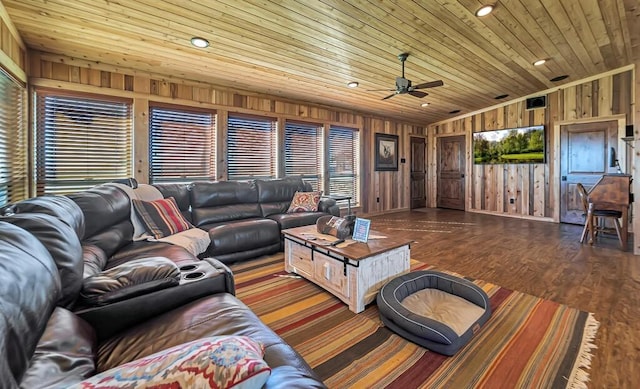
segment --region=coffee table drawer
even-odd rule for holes
[[[313,263],[311,260],[311,249],[307,247],[292,242],[288,242],[289,246],[288,254],[289,256],[290,265],[295,268],[297,273],[304,276],[311,276],[314,270],[313,267]]]
[[[344,263],[321,253],[316,252],[314,255],[314,261],[315,279],[318,284],[334,293],[338,297],[349,298],[349,282],[348,277],[344,275]]]

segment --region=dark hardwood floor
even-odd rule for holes
[[[372,229],[391,234],[401,234],[416,241],[411,246],[411,258],[467,276],[485,280],[501,286],[555,301],[582,310],[592,312],[600,323],[590,374],[590,388],[640,388],[640,256],[634,256],[629,248],[627,252],[620,251],[616,236],[598,238],[593,246],[579,243],[582,226],[543,222],[441,209],[422,209],[372,217]]]

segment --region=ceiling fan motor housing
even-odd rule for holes
[[[396,80],[396,90],[402,93],[408,91],[411,86],[411,81],[403,77],[397,77]]]

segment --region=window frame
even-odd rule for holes
[[[89,188],[93,186],[119,179],[132,177],[134,169],[134,136],[133,99],[113,96],[78,92],[53,90],[45,88],[36,88],[33,93],[34,97],[34,107],[33,111],[34,119],[34,154],[33,158],[34,172],[34,183],[36,195],[71,193]],[[123,136],[127,138],[124,142],[113,142],[113,144],[121,144],[120,154],[125,160],[124,168],[117,169],[122,163],[113,163],[110,168],[115,170],[110,172],[105,168],[101,178],[97,179],[84,177],[75,179],[65,178],[57,180],[47,180],[47,173],[48,164],[53,163],[47,155],[47,129],[43,127],[42,121],[46,115],[45,108],[41,106],[47,97],[84,101],[86,105],[90,105],[92,100],[95,104],[104,103],[122,104],[123,117],[113,119],[115,124],[119,119],[123,124],[119,130],[124,130]],[[93,129],[89,128],[84,132],[88,135]],[[74,120],[66,117],[63,122]],[[71,129],[65,128],[61,133]],[[96,146],[92,151],[97,149],[102,150]],[[86,169],[88,173],[92,166]],[[72,174],[65,172],[61,174]]]

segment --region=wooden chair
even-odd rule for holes
[[[589,233],[589,244],[593,244],[594,239],[598,232],[613,232],[612,228],[606,228],[605,225],[607,219],[611,219],[621,246],[624,250],[620,223],[618,219],[622,217],[622,212],[613,210],[596,209],[593,203],[589,202],[589,196],[584,186],[580,183],[577,183],[577,189],[582,202],[585,219],[585,223],[580,241],[582,244]]]

